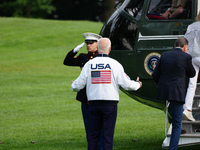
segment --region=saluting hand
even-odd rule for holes
[[[85,43],[84,41],[83,43],[82,43],[76,47],[74,48],[73,52],[75,53],[79,51],[83,46]]]

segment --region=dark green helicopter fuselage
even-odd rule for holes
[[[119,61],[123,66],[125,71],[131,79],[135,79],[138,75],[143,84],[142,88],[137,91],[126,91],[122,89],[121,90],[134,99],[140,102],[153,107],[163,110],[165,109],[165,101],[156,99],[156,84],[153,80],[151,75],[159,59],[161,53],[167,51],[172,50],[175,40],[179,37],[184,35],[187,29],[188,25],[195,21],[195,19],[197,12],[197,0],[187,0],[187,4],[185,9],[184,16],[174,19],[170,19],[166,20],[162,19],[152,18],[151,19],[150,12],[159,2],[166,0],[126,0],[121,2],[121,4],[111,16],[104,25],[101,30],[100,35],[110,38],[112,45],[112,50],[109,56]],[[171,4],[169,0],[165,5],[165,7],[170,7]]]

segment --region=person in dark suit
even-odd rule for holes
[[[175,42],[174,46],[175,48],[171,51],[169,51],[162,53],[159,61],[152,75],[152,76],[154,80],[158,85],[157,86],[157,97],[158,99],[167,100],[170,102],[169,110],[172,120],[171,119],[172,125],[172,130],[169,148],[169,150],[175,150],[178,148],[178,144],[182,128],[183,105],[185,103],[186,87],[186,76],[190,78],[195,76],[195,72],[194,68],[192,64],[192,58],[188,53],[187,55],[188,49],[188,42],[186,38],[182,37],[179,37]]]

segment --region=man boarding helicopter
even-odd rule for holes
[[[126,73],[130,74],[130,78],[135,78],[139,76],[143,83],[143,88],[137,91],[128,91],[120,89],[129,96],[138,101],[142,103],[161,110],[166,111],[166,104],[164,100],[160,100],[156,98],[156,84],[153,80],[151,76],[159,60],[161,53],[168,51],[174,48],[173,47],[175,40],[184,35],[186,31],[188,26],[195,21],[195,18],[200,9],[200,0],[186,0],[184,9],[180,16],[175,18],[164,19],[155,15],[149,16],[152,10],[160,3],[165,2],[163,5],[163,13],[169,8],[171,7],[172,1],[162,0],[123,0],[116,6],[116,10],[110,17],[104,25],[101,30],[100,35],[104,37],[108,37],[112,43],[112,50],[110,54],[111,57],[119,61],[124,67]],[[185,128],[186,132],[185,137],[181,137],[179,145],[191,145],[200,142],[200,135],[198,138],[192,137],[187,137],[188,134],[193,135],[196,130],[197,126],[193,123],[191,127]],[[198,108],[196,112],[193,111],[195,120],[196,118],[195,124],[200,118],[200,113]],[[168,147],[169,145],[168,134],[166,134],[166,139],[163,143],[163,147]],[[195,106],[198,105],[195,99]],[[187,121],[183,123],[188,124]]]

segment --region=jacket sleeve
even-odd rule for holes
[[[85,87],[87,82],[88,68],[88,67],[87,63],[86,63],[82,70],[80,75],[79,76],[71,85],[71,87],[74,92],[78,92],[79,91]]]
[[[79,66],[79,62],[78,57],[73,57],[78,53],[74,53],[73,50],[73,49],[69,52],[68,53],[65,58],[63,64],[69,66]]]
[[[189,58],[186,60],[188,60],[186,65],[187,65],[186,71],[186,75],[190,78],[194,77],[196,72],[192,64],[192,60],[191,62],[192,57],[189,55]]]
[[[140,87],[140,83],[138,81],[130,80],[130,79],[126,74],[124,71],[123,67],[122,67],[120,64],[118,68],[119,74],[118,78],[117,81],[118,79],[118,84],[125,90],[129,91],[133,91],[133,90],[135,91],[139,89]]]

